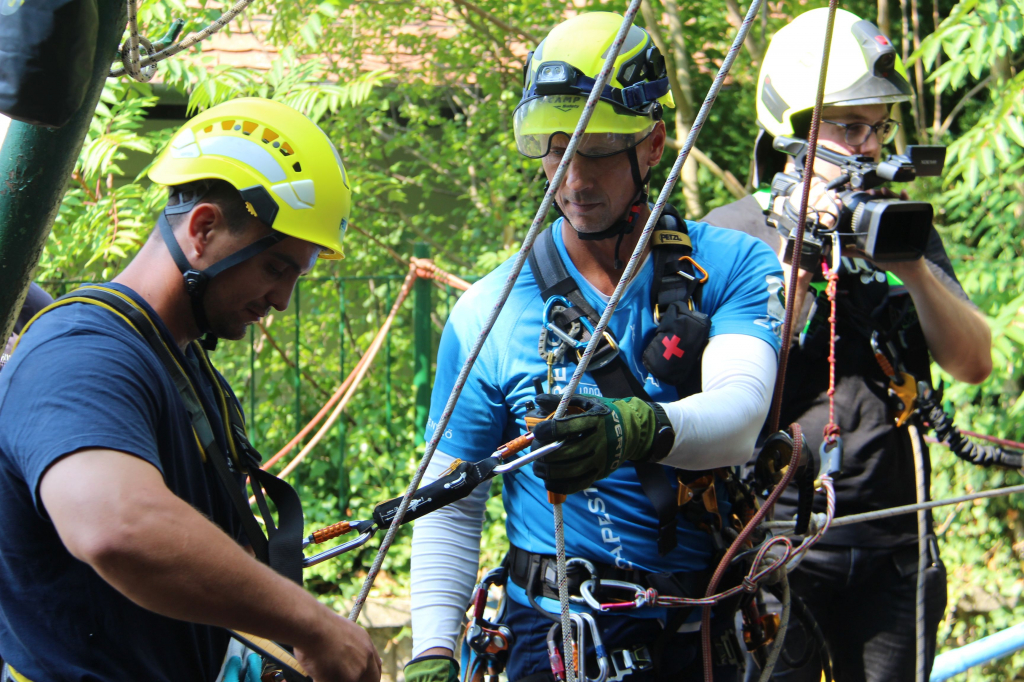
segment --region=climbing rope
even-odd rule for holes
[[[830,524],[832,528],[842,527],[859,523],[871,522],[920,511],[961,504],[978,500],[1013,494],[1024,493],[1024,484],[1020,484],[972,493],[967,495],[895,507],[868,512],[838,517]],[[770,521],[762,524],[762,528],[773,531],[794,529],[795,521]]]
[[[790,352],[795,301],[795,289],[804,239],[811,182],[818,143],[818,138],[831,43],[838,0],[829,0],[829,10],[815,102],[812,114],[806,157],[803,165],[805,170],[804,174],[799,214],[794,240],[792,263],[790,269],[790,285],[787,289],[786,306],[782,334],[782,346],[780,352],[773,400],[769,420],[771,431],[775,433],[779,428],[784,383]]]
[[[137,0],[127,0],[128,8],[128,26],[129,38],[121,48],[122,66],[111,70],[108,77],[117,77],[127,74],[135,80],[145,82],[151,80],[156,71],[156,64],[197,44],[218,32],[245,10],[254,0],[239,0],[216,20],[201,30],[180,41],[162,49],[156,50],[150,41],[139,34],[137,22]],[[148,50],[146,56],[140,56],[140,45]]]
[[[627,12],[627,17],[608,52],[609,56],[584,106],[578,123],[547,189],[501,291],[462,367],[417,469],[387,532],[350,613],[350,620],[356,620],[405,515],[413,495],[417,489],[451,417],[458,399],[474,364],[524,265],[554,199],[555,192],[562,182],[602,92],[610,77],[613,64],[631,23],[631,16]],[[641,0],[633,0],[630,7],[634,16]],[[571,627],[564,627],[563,632],[571,633]],[[572,677],[568,682],[575,682],[575,672]]]

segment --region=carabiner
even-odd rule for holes
[[[562,305],[566,310],[575,307],[570,301],[563,296],[559,295],[555,295],[550,297],[545,303],[543,314],[543,324],[545,328],[571,347],[575,349],[586,348],[586,343],[580,339],[576,339],[558,327],[551,319],[552,311],[555,305]],[[578,319],[592,335],[593,328],[586,316],[582,316]]]
[[[600,588],[616,589],[633,593],[633,601],[617,602],[603,604],[597,601],[593,594],[594,589],[598,587],[597,581],[589,580],[583,582],[580,586],[580,593],[585,603],[593,609],[602,612],[639,608],[647,605],[646,590],[633,583],[613,580],[601,580],[599,584]]]
[[[600,582],[595,565],[588,560],[581,558],[575,557],[566,560],[566,571],[568,572],[570,567],[576,565],[582,566],[586,570],[590,577],[587,582],[595,583],[599,584]],[[585,604],[586,602],[582,596],[578,596],[570,595],[570,601],[577,604]]]

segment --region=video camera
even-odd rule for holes
[[[869,157],[844,155],[820,146],[816,149],[816,157],[840,168],[843,174],[827,185],[828,190],[844,188],[838,195],[842,204],[836,225],[829,229],[818,223],[809,212],[801,256],[801,267],[808,270],[817,268],[823,255],[828,255],[833,233],[839,234],[841,246],[856,248],[872,259],[882,261],[913,261],[924,254],[933,217],[933,208],[929,203],[874,196],[867,191],[889,182],[908,182],[919,176],[939,176],[943,170],[946,150],[941,146],[908,146],[904,155],[891,155],[883,161],[875,162]],[[781,213],[775,213],[776,198],[789,196],[803,180],[801,174],[777,173],[773,179],[767,222],[788,240],[785,261],[791,264],[798,213],[787,201]],[[774,149],[802,159],[806,156],[808,143],[801,139],[778,136],[773,141]]]

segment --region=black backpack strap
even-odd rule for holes
[[[229,427],[236,433],[225,432],[227,442],[243,445],[233,458],[225,453],[217,441],[211,421],[190,377],[147,314],[125,295],[112,289],[88,285],[61,298],[74,298],[98,302],[104,308],[112,309],[146,340],[170,376],[182,399],[204,457],[212,465],[241,519],[243,528],[257,558],[285,576],[301,584],[302,555],[301,546],[304,519],[298,494],[284,481],[258,468],[259,457],[247,439],[240,419],[228,412],[224,415],[226,431]],[[280,527],[275,525],[264,500],[260,506],[270,534],[270,540],[261,530],[237,477],[238,472],[249,474],[255,481],[253,486],[258,501],[262,501],[261,485],[278,508]],[[211,369],[211,380],[222,401],[222,408],[226,407],[225,393],[204,352],[199,358]],[[241,441],[236,439],[240,432],[243,437]]]

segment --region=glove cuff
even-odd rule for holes
[[[654,434],[651,446],[643,459],[637,461],[646,462],[658,462],[667,457],[673,448],[675,436],[674,429],[665,409],[660,403],[648,403],[655,416]]]
[[[460,670],[459,663],[453,658],[441,655],[427,655],[414,659],[407,664],[404,669],[405,681],[410,682],[459,682],[459,674]]]

